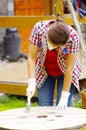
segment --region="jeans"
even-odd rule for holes
[[[44,85],[39,89],[38,87],[38,104],[41,106],[53,106],[54,91],[54,88],[56,91],[55,86],[57,87],[57,94],[56,104],[57,106],[61,97],[62,87],[63,87],[64,75],[58,76],[52,76],[48,75],[48,77],[45,82]],[[70,106],[72,103],[72,99],[74,92],[75,87],[72,83],[69,91],[70,92],[70,96],[69,96],[67,105]],[[56,82],[57,79],[57,86],[55,84]]]

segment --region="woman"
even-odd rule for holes
[[[35,92],[36,86],[38,90],[38,102],[40,106],[53,106],[53,98],[55,86],[55,82],[57,79],[57,97],[56,106],[57,110],[63,109],[71,105],[73,93],[75,86],[79,91],[79,84],[78,80],[81,72],[81,67],[79,62],[77,58],[77,55],[79,51],[79,40],[77,32],[70,26],[65,24],[64,22],[60,21],[44,20],[46,21],[41,21],[35,24],[32,30],[30,37],[30,41],[28,59],[28,77],[29,75],[28,83],[28,87],[26,91],[28,97],[32,98]]]

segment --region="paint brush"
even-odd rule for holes
[[[28,95],[27,100],[26,111],[26,112],[30,112],[30,108],[31,102],[30,104],[31,100],[31,99]]]

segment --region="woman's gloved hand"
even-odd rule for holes
[[[27,97],[32,98],[34,95],[36,88],[36,79],[35,78],[32,78],[28,79],[28,86],[26,90],[26,96],[29,96]]]
[[[56,105],[56,110],[62,110],[67,108],[68,98],[70,94],[69,92],[63,91],[62,90],[61,98],[57,106]]]

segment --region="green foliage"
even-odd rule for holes
[[[5,96],[0,96],[0,104],[4,104],[9,102],[10,99],[9,98],[7,95],[3,95]]]
[[[22,97],[13,96],[9,95],[3,95],[5,96],[1,96],[0,99],[0,111],[11,109],[16,108],[25,107],[26,105],[26,100]]]
[[[3,95],[5,96],[0,96],[0,111],[2,111],[15,108],[19,108],[26,107],[27,99],[26,97],[22,96],[8,95]],[[81,108],[82,108],[82,104],[81,99],[77,100],[74,100],[74,107]],[[34,100],[34,104],[33,101],[31,105],[33,107],[38,105],[36,100],[35,102]]]
[[[74,102],[74,107],[78,108],[82,108],[82,103],[81,99],[77,101],[76,99]]]

